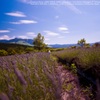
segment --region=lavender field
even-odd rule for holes
[[[73,97],[73,99],[77,99],[79,100],[84,99],[84,100],[89,96],[81,90],[84,90],[80,88],[77,76],[75,76],[69,71],[65,69],[64,69],[63,65],[59,65],[56,60],[58,60],[51,54],[41,52],[43,53],[31,53],[19,55],[6,56],[0,57],[0,100],[67,100],[65,99],[71,100]],[[79,94],[80,92],[80,95],[76,95]]]
[[[66,69],[71,71],[75,73],[77,73],[79,79],[80,85],[80,86],[85,88],[86,90],[86,87],[89,87],[92,92],[92,96],[94,96],[94,97],[90,99],[92,100],[99,100],[100,98],[100,47],[92,47],[88,48],[68,48],[68,49],[56,52],[55,52],[52,54],[58,58],[58,62],[60,62],[65,65],[66,65],[65,67]]]
[[[99,82],[97,82],[100,78],[99,74],[100,68],[100,48],[80,48],[78,49],[67,49],[50,53],[41,52],[35,53],[30,53],[18,55],[17,53],[16,55],[4,56],[0,57],[0,100],[94,100],[100,96],[99,93]],[[93,79],[94,84],[96,85],[98,89],[94,89],[92,85],[87,87],[82,87],[82,83],[81,85],[79,81],[78,71],[82,71],[84,77],[85,74],[89,75],[94,78]],[[91,90],[95,91],[96,94],[95,97]],[[86,76],[87,79],[91,79],[89,78]],[[87,83],[90,84],[92,83]]]
[[[60,90],[60,86],[58,89],[59,82],[59,78],[58,80],[57,72],[55,70],[56,66],[57,66],[56,62],[52,59],[50,57],[48,53],[29,53],[31,54],[14,55],[10,56],[0,57],[0,99],[3,100],[56,100],[58,97],[60,100],[60,93],[59,95]]]

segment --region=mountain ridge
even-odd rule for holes
[[[35,40],[31,39],[27,39],[17,38],[13,38],[15,39],[5,40],[7,39],[0,40],[0,43],[9,43],[18,44],[30,46],[33,46],[33,41]],[[47,46],[54,48],[64,48],[74,46],[79,46],[76,44],[50,44]],[[100,42],[94,42],[96,43],[100,43]],[[95,43],[90,43],[92,45]]]

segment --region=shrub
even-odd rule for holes
[[[16,51],[12,48],[8,48],[7,51],[9,55],[17,54],[16,53]]]
[[[8,52],[4,50],[0,50],[0,56],[4,56],[8,55]]]
[[[28,47],[24,50],[27,52],[31,52],[34,51],[34,48]]]

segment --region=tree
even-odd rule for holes
[[[84,38],[78,41],[78,45],[80,45],[82,47],[86,45],[86,40]]]
[[[93,47],[99,47],[100,45],[100,43],[98,42],[94,44]]]
[[[40,50],[46,47],[46,44],[44,42],[44,36],[42,36],[39,32],[36,38],[34,38],[33,42],[34,48]]]

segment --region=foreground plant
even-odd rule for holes
[[[3,100],[2,98],[9,98],[4,100],[8,100],[28,100],[58,100],[58,97],[60,99],[61,88],[59,79],[55,69],[56,67],[54,66],[57,66],[55,61],[51,59],[48,53],[34,53],[36,54],[30,53],[32,54],[27,54],[11,56],[3,57],[0,58],[0,98]]]

